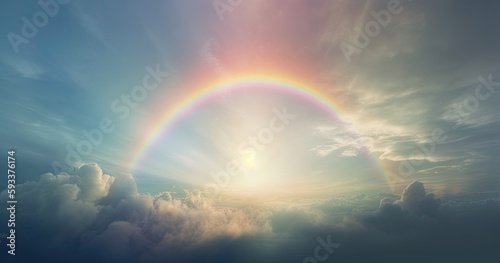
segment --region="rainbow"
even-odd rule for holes
[[[244,77],[208,86],[194,91],[187,94],[161,116],[157,123],[135,152],[132,163],[133,167],[137,167],[146,156],[153,146],[174,127],[188,115],[206,103],[230,92],[247,88],[272,90],[287,93],[306,101],[311,104],[340,121],[347,121],[342,117],[346,110],[324,93],[308,85],[287,79],[283,78],[263,76],[253,76],[251,77]],[[386,176],[379,161],[372,155],[371,163]]]
[[[139,163],[157,141],[163,137],[178,123],[188,115],[206,103],[224,94],[234,91],[246,88],[259,89],[264,89],[284,92],[292,95],[310,103],[335,118],[342,120],[343,109],[327,95],[307,85],[297,82],[282,78],[263,76],[265,77],[253,76],[251,77],[244,77],[204,87],[186,95],[160,117],[156,125],[151,129],[151,133],[145,138],[139,149],[135,152],[136,154],[133,159],[134,166]]]

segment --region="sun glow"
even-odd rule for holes
[[[142,160],[151,155],[150,151],[159,145],[161,141],[173,134],[169,133],[186,120],[197,120],[189,128],[203,133],[205,139],[210,138],[210,145],[218,150],[219,155],[205,154],[205,168],[200,164],[195,173],[181,171],[185,180],[201,186],[204,191],[217,192],[232,192],[238,194],[254,193],[259,195],[303,191],[312,187],[306,183],[317,179],[314,175],[311,179],[311,147],[312,140],[310,132],[300,125],[311,115],[341,125],[348,122],[347,117],[341,113],[347,110],[329,94],[316,86],[295,81],[290,77],[250,76],[199,87],[183,94],[175,105],[160,110],[161,113],[136,152],[133,165],[140,165]],[[241,172],[238,176],[233,169],[226,168],[229,162],[236,163]],[[199,152],[204,152],[203,146],[194,146]],[[314,181],[311,185],[318,185]]]
[[[253,170],[254,168],[256,163],[255,162],[255,156],[252,155],[242,159],[242,165],[244,170],[248,172],[254,171]]]

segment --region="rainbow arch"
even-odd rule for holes
[[[201,106],[210,101],[230,92],[247,88],[280,91],[293,95],[308,102],[333,117],[342,121],[346,121],[343,116],[346,110],[338,103],[333,100],[326,94],[312,87],[312,86],[285,78],[264,76],[249,76],[205,86],[186,94],[175,104],[163,113],[156,124],[140,144],[133,157],[132,166],[136,167],[147,155],[156,142],[166,135],[179,122]],[[386,176],[377,158],[371,155],[371,162],[376,168]]]

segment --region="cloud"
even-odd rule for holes
[[[327,127],[324,126],[316,127],[313,134],[326,141],[310,149],[310,151],[315,152],[318,156],[322,157],[327,156],[335,152],[339,151],[341,156],[351,157],[359,154],[360,150],[367,146],[366,145],[365,138],[360,137],[360,135],[353,132],[352,126],[346,123],[342,123],[335,126]]]
[[[411,214],[419,216],[423,215],[434,216],[438,209],[440,205],[440,200],[434,198],[434,194],[430,193],[427,194],[425,190],[424,185],[420,182],[415,181],[408,185],[404,190],[401,199],[397,202],[403,210],[409,211]]]
[[[215,207],[211,202],[202,198],[199,191],[185,191],[185,198],[174,199],[169,193],[162,193],[156,196],[137,193],[135,183],[130,175],[109,176],[96,164],[88,164],[80,167],[72,174],[64,173],[56,175],[49,173],[41,175],[39,181],[20,184],[16,189],[20,205],[16,215],[19,221],[19,230],[23,226],[31,228],[29,232],[19,231],[18,243],[31,244],[34,250],[42,257],[55,257],[56,262],[68,257],[73,260],[82,259],[108,260],[126,262],[134,262],[147,255],[153,255],[157,258],[166,258],[174,254],[182,254],[184,250],[201,243],[209,242],[214,239],[224,237],[229,240],[246,235],[250,236],[271,233],[270,224],[262,213],[257,211]],[[67,251],[59,257],[43,251],[52,246]],[[7,191],[3,191],[0,196],[3,200],[7,198]]]
[[[108,195],[110,186],[111,186],[115,178],[103,173],[102,169],[95,164],[91,164],[89,165],[85,165],[81,167],[76,171],[75,175],[79,180],[78,184],[79,190],[78,195],[78,199],[87,202],[93,202],[103,197]]]
[[[307,203],[295,202],[272,207],[255,205],[235,207],[204,198],[198,190],[185,190],[183,196],[167,192],[154,195],[138,193],[133,177],[129,174],[107,175],[97,164],[87,164],[77,169],[74,173],[44,174],[36,181],[19,184],[16,189],[19,205],[16,215],[18,235],[16,242],[26,248],[15,257],[28,261],[35,259],[54,262],[231,262],[252,262],[273,259],[277,262],[301,261],[314,250],[316,238],[331,235],[332,242],[341,243],[342,247],[332,256],[340,262],[353,262],[367,260],[364,255],[370,255],[370,260],[389,262],[400,262],[402,255],[397,254],[406,249],[420,249],[420,254],[415,256],[415,262],[433,256],[437,258],[447,258],[456,262],[464,262],[468,255],[489,258],[498,257],[498,253],[487,244],[498,244],[500,225],[500,198],[477,201],[460,201],[448,200],[443,203],[425,190],[424,185],[419,182],[410,183],[400,197],[392,194],[382,193],[377,195],[361,194],[350,197],[339,197],[321,202]],[[466,253],[465,257],[448,250],[450,246]],[[457,237],[470,238],[474,243],[459,243]],[[8,198],[5,189],[0,195],[1,200]],[[0,226],[0,233],[7,233],[6,226]],[[6,217],[5,211],[1,211],[0,216]],[[0,234],[4,243],[6,234]],[[435,255],[435,249],[442,251]],[[431,240],[426,243],[421,240]]]
[[[5,69],[5,75],[9,75],[15,77],[25,78],[38,80],[46,72],[41,66],[36,63],[32,61],[20,59],[16,59],[6,56],[2,58],[4,64],[10,67],[10,69]]]
[[[478,167],[485,167],[489,171],[498,170],[498,166],[492,162],[484,162],[498,150],[498,125],[500,121],[497,112],[498,92],[494,92],[488,99],[480,100],[477,105],[473,105],[479,75],[485,78],[491,74],[493,82],[498,82],[499,71],[498,62],[491,61],[493,57],[498,57],[500,38],[494,31],[494,25],[498,25],[498,18],[492,10],[498,10],[498,3],[490,2],[480,5],[469,4],[465,1],[445,1],[437,6],[428,1],[401,1],[403,12],[392,16],[389,24],[381,30],[359,54],[355,54],[351,62],[347,63],[340,48],[342,42],[352,43],[355,27],[361,28],[374,19],[370,11],[378,12],[386,8],[388,1],[376,1],[357,3],[339,1],[334,4],[325,4],[325,11],[330,6],[335,12],[325,16],[330,23],[324,23],[318,42],[319,49],[323,52],[318,59],[326,63],[321,75],[329,92],[351,109],[345,115],[357,132],[356,137],[360,144],[341,142],[342,135],[337,128],[322,132],[322,137],[332,139],[312,148],[319,156],[338,155],[349,156],[355,154],[356,145],[361,145],[368,151],[388,163],[410,160],[422,160],[423,165],[416,167],[415,180],[429,176],[428,169],[441,166],[443,172],[438,180],[445,186],[451,186],[455,176],[475,175],[463,189],[476,191],[473,181],[488,181],[489,190],[498,189],[498,178],[491,178],[490,172],[480,172]],[[418,146],[431,142],[431,133],[437,127],[446,132],[447,141],[438,145],[431,154],[420,154]],[[459,104],[465,107],[463,102],[478,108],[464,113],[465,117],[457,113],[455,106]],[[451,28],[462,28],[459,32]],[[463,161],[472,160],[473,164]]]

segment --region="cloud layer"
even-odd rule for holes
[[[55,262],[215,262],[254,262],[273,259],[277,262],[301,262],[306,257],[311,255],[316,243],[316,238],[330,235],[333,242],[343,244],[332,256],[339,262],[362,262],[375,259],[387,262],[398,262],[407,257],[403,252],[418,246],[420,254],[412,256],[409,262],[421,262],[425,257],[444,258],[458,262],[475,257],[481,258],[480,262],[494,262],[499,256],[494,244],[498,244],[500,229],[500,211],[499,198],[475,202],[442,201],[426,191],[422,183],[413,181],[400,196],[382,193],[376,196],[363,194],[352,197],[340,197],[313,204],[300,203],[274,206],[258,205],[233,207],[202,197],[198,191],[185,191],[181,197],[165,192],[155,196],[138,193],[133,178],[129,175],[108,175],[96,164],[89,164],[81,167],[72,174],[42,174],[38,181],[20,184],[17,188],[19,205],[16,217],[18,252],[17,259],[29,260],[34,259]],[[7,191],[0,193],[1,200],[7,200]],[[6,215],[3,210],[1,215],[4,219]],[[1,232],[7,232],[2,225]]]

